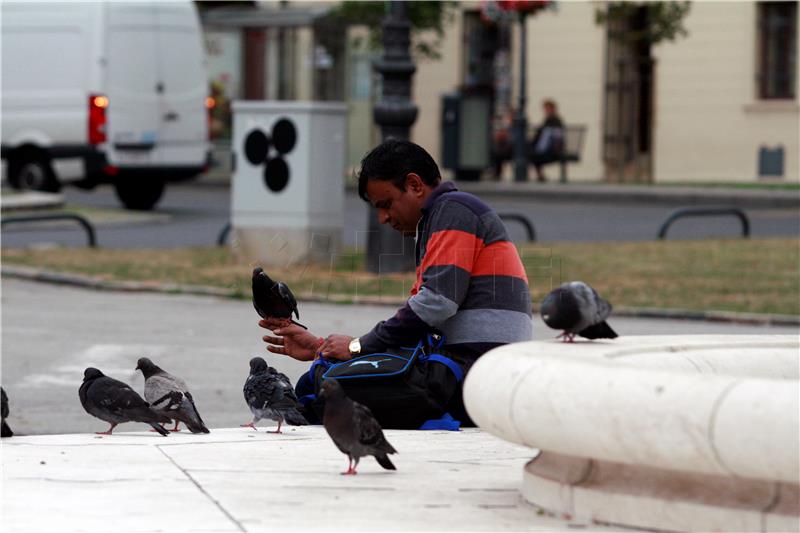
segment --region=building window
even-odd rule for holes
[[[758,90],[760,99],[794,99],[796,95],[796,81],[797,63],[796,50],[797,28],[797,8],[798,2],[759,2],[758,8],[759,67],[758,74]]]

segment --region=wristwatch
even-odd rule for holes
[[[356,337],[351,340],[348,347],[350,355],[356,355],[360,354],[361,350],[360,338]]]

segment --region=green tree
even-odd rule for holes
[[[648,23],[643,29],[637,30],[631,29],[618,36],[622,39],[635,43],[643,42],[651,45],[655,45],[663,41],[674,41],[677,37],[685,37],[688,33],[684,26],[684,20],[690,9],[690,1],[664,1],[642,2],[615,1],[606,3],[596,9],[596,23],[603,24],[617,20],[626,21],[632,19],[640,9],[645,8]]]
[[[413,46],[413,52],[418,58],[435,59],[440,58],[440,48],[446,26],[453,21],[457,2],[453,1],[406,1],[407,15],[410,21]],[[328,15],[346,24],[355,25],[363,25],[369,27],[369,46],[374,49],[380,48],[381,38],[381,23],[386,13],[388,6],[388,2],[380,1],[361,1],[345,0]]]

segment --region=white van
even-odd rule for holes
[[[200,24],[194,4],[188,0],[183,2],[122,3],[117,1],[48,3],[3,1],[0,5],[2,20],[2,157],[6,162],[7,181],[14,187],[56,191],[63,182],[72,181],[88,189],[99,183],[113,183],[120,201],[130,209],[151,209],[160,199],[166,182],[192,178],[207,168],[210,151],[208,136],[208,85]]]

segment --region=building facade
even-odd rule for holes
[[[559,2],[556,7],[527,17],[527,96],[526,117],[534,125],[541,122],[541,102],[548,97],[556,100],[565,123],[586,126],[580,162],[572,166],[569,179],[653,183],[760,182],[800,183],[800,106],[798,102],[798,2],[693,2],[683,23],[689,35],[632,50],[615,42],[614,33],[634,30],[641,21],[633,20],[627,26],[612,22],[596,23],[597,2]],[[469,53],[464,32],[469,14],[484,9],[481,3],[463,2],[445,40],[441,61],[420,64],[415,80],[415,96],[421,112],[412,137],[436,154],[441,154],[441,93],[465,84],[464,56]],[[510,63],[512,103],[516,102],[519,73],[519,27],[512,22],[510,56],[501,60]]]
[[[569,180],[652,183],[765,182],[800,183],[800,106],[798,102],[798,2],[692,2],[683,24],[689,34],[655,44],[629,43],[624,38],[651,25],[643,2],[624,18],[597,23],[597,12],[605,3],[564,1],[526,18],[526,116],[531,130],[542,121],[541,101],[555,99],[565,124],[584,127],[580,161],[570,165]],[[353,44],[366,28],[336,26],[326,18],[333,2],[254,2],[246,11],[239,5],[203,15],[212,79],[232,99],[336,100],[348,104],[348,161],[352,167],[380,138],[371,120],[371,108],[379,94],[379,82],[370,65],[380,52]],[[518,21],[492,18],[484,1],[460,1],[441,41],[440,59],[418,59],[411,92],[419,111],[411,138],[428,149],[440,163],[443,159],[443,95],[456,92],[487,97],[491,103],[491,115],[478,121],[488,136],[516,104],[520,77],[520,34]],[[505,165],[504,179],[511,179],[510,165]]]

